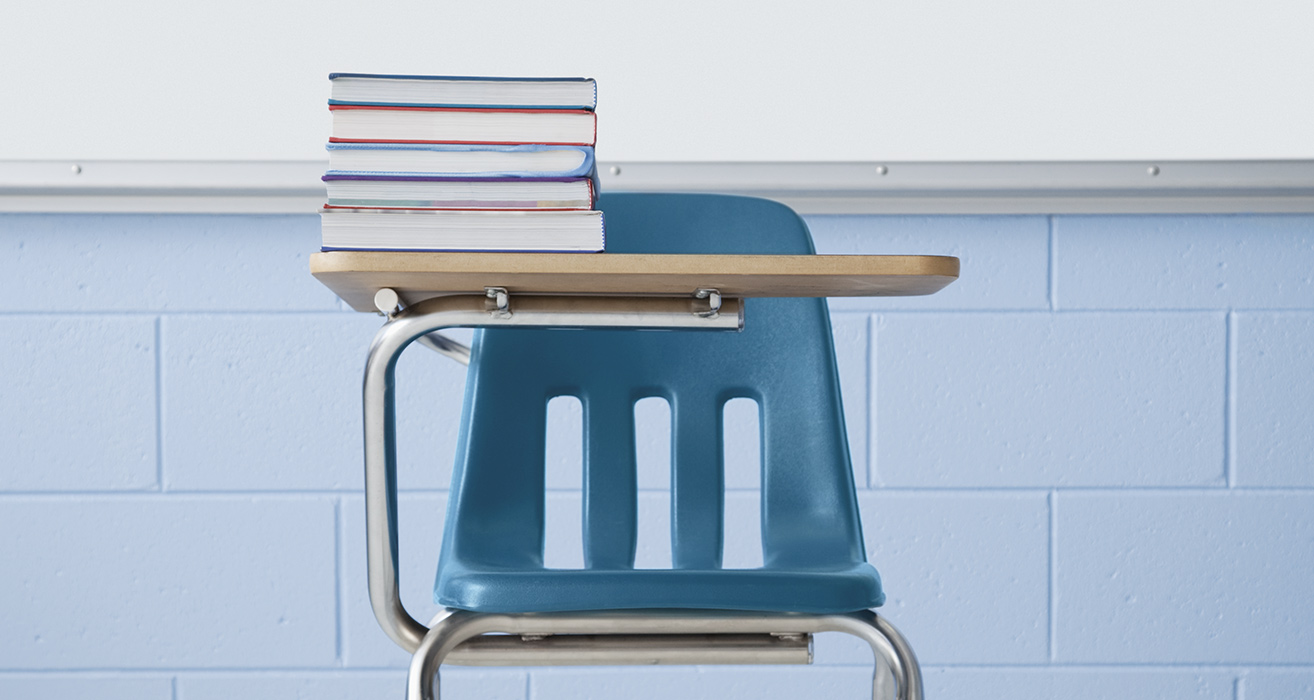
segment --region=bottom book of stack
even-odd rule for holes
[[[599,252],[604,250],[604,228],[602,212],[597,210],[552,211],[504,211],[325,208],[322,212],[322,250],[468,252]]]

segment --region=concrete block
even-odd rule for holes
[[[1013,669],[969,669],[939,668],[924,671],[925,696],[942,700],[976,700],[980,698],[1008,698],[1012,700],[1105,700],[1109,698],[1125,700],[1233,700],[1234,676],[1223,671],[1169,670],[1128,668],[1090,669],[1049,668]]]
[[[1060,493],[1057,498],[1056,651],[1059,662],[1114,664],[1314,664],[1314,609],[1309,604],[1309,562],[1314,561],[1314,496],[1304,493]]]
[[[11,498],[0,509],[0,600],[5,601],[4,624],[0,626],[0,669],[137,669],[265,667],[329,665],[335,662],[334,506],[329,500],[300,497],[115,497],[87,498]]]
[[[27,674],[0,674],[0,696],[8,700],[81,700],[85,698],[95,698],[99,700],[174,700],[172,693],[172,680],[168,677],[128,677],[115,675],[79,673],[75,675]]]
[[[1054,220],[1057,264],[1055,272],[1057,308],[1066,309],[1216,309],[1221,308],[1314,309],[1314,228],[1314,215],[1197,215],[1057,216]]]
[[[363,488],[363,456],[361,380],[369,343],[379,325],[379,318],[366,315],[322,314],[318,315],[194,315],[164,318],[164,471],[166,488],[173,490],[336,489],[358,492]],[[399,479],[403,488],[444,488],[449,484],[462,398],[465,368],[421,347],[411,346],[397,362]]]
[[[386,671],[335,671],[203,674],[183,674],[178,681],[178,700],[355,700],[370,698],[404,698],[406,687],[406,672],[400,669]],[[523,671],[516,670],[446,667],[441,672],[441,691],[443,696],[467,700],[525,700],[527,681]]]
[[[881,574],[888,601],[878,612],[888,618],[908,639],[923,664],[1012,664],[1045,662],[1048,658],[1048,568],[1049,516],[1045,494],[869,493],[859,496],[868,558]],[[817,642],[818,662],[871,664],[870,648],[853,637],[827,635],[826,643]]]
[[[1236,349],[1235,406],[1236,462],[1234,472],[1237,485],[1275,487],[1314,487],[1314,400],[1314,314],[1296,313],[1266,314],[1246,312],[1235,316]]]
[[[878,317],[876,333],[875,483],[880,485],[930,487],[1200,486],[1224,484],[1225,320],[1222,314],[891,314]]]
[[[319,217],[311,213],[303,215],[0,214],[0,311],[164,311],[339,310],[336,297],[308,273],[309,256],[320,249]]]
[[[1241,681],[1243,692],[1239,697],[1245,700],[1290,700],[1314,698],[1314,672],[1306,670],[1263,669],[1265,670],[1252,670],[1244,674]]]
[[[869,697],[871,693],[870,669],[847,668],[784,667],[671,666],[654,668],[569,668],[535,669],[530,674],[530,700],[611,700],[617,698],[632,700],[654,700],[667,698],[733,700],[758,700],[762,698]]]
[[[806,217],[818,254],[948,255],[961,258],[961,278],[932,296],[879,298],[873,297],[833,298],[829,303],[834,311],[908,309],[1049,309],[1049,220],[1043,216],[850,216],[817,215]]]
[[[57,317],[26,315],[0,318],[0,436],[0,491],[152,490],[157,484],[155,319],[144,317]]]

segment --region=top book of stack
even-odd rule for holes
[[[589,79],[478,78],[335,73],[330,76],[333,86],[329,103],[333,118],[332,143],[504,144],[527,144],[593,146],[596,140],[596,83]]]

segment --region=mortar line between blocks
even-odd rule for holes
[[[533,680],[532,670],[525,672],[525,685],[524,694],[525,700],[532,700],[532,678]]]
[[[866,486],[869,490],[878,486],[876,451],[876,427],[877,422],[876,407],[876,351],[875,314],[867,314],[865,326],[866,344],[865,362],[866,366],[865,404],[867,411],[865,436]]]
[[[1049,570],[1048,633],[1048,645],[1049,659],[1051,663],[1057,662],[1057,490],[1051,490],[1048,495],[1049,515],[1049,531],[1048,566]]]
[[[348,676],[394,676],[406,673],[406,666],[368,665],[348,668],[336,668],[321,666],[236,666],[156,668],[80,667],[37,669],[0,669],[0,679],[65,677],[70,676],[123,679],[134,678],[185,678],[189,676],[211,676],[260,677],[292,674],[333,678]],[[1271,663],[1123,662],[1020,663],[1016,662],[986,663],[940,663],[923,665],[922,670],[1063,672],[1114,671],[1205,672],[1230,673],[1239,676],[1258,671],[1274,671],[1296,673],[1314,673],[1314,665],[1307,663]],[[460,667],[459,672],[474,675],[481,673],[526,674],[574,673],[590,667],[592,672],[625,671],[624,667],[543,666],[528,668],[500,667]],[[871,670],[871,663],[816,663],[812,668],[823,669],[853,668]],[[710,664],[703,667],[728,669],[733,667]]]
[[[345,537],[345,526],[343,514],[343,498],[339,496],[333,499],[334,507],[334,567],[335,583],[334,587],[335,605],[335,657],[337,667],[345,667],[344,652],[344,622],[345,614],[343,588],[345,577],[344,563]]]
[[[1245,679],[1244,675],[1239,675],[1234,679],[1233,686],[1233,694],[1234,700],[1245,700]]]
[[[962,308],[958,307],[913,309],[903,308],[871,308],[867,312],[896,317],[950,316],[973,315],[1047,315],[1053,313],[1069,314],[1073,316],[1180,315],[1214,315],[1230,311],[1271,315],[1308,316],[1314,312],[1314,308],[1293,308],[1181,306],[1163,307],[1141,306],[1126,306],[1122,307],[1106,306],[1071,307],[1050,309],[1045,306],[1032,308],[1006,307]],[[858,313],[858,310],[847,310],[842,313]]]
[[[0,503],[11,500],[26,501],[52,501],[81,498],[105,501],[142,499],[204,499],[247,500],[253,496],[300,501],[315,500],[327,497],[353,498],[361,495],[353,491],[304,490],[223,490],[187,491],[173,490],[164,493],[152,489],[142,490],[64,491],[0,491]],[[1085,495],[1125,495],[1133,497],[1160,495],[1215,497],[1228,497],[1240,495],[1314,496],[1314,486],[1241,486],[1231,489],[1221,486],[1142,486],[1124,487],[1106,485],[1102,486],[1062,486],[1065,493]],[[882,486],[878,492],[893,497],[915,497],[956,495],[989,498],[1012,495],[1047,495],[1053,487],[1044,485],[1003,487],[987,486],[942,487],[938,486]],[[403,496],[445,496],[448,491],[433,489],[399,490]],[[745,488],[726,488],[729,494],[755,494],[759,489]],[[557,495],[579,494],[578,489],[546,489],[547,493]],[[640,494],[668,494],[667,489],[639,489]]]
[[[77,318],[134,317],[184,317],[205,316],[233,318],[256,317],[316,316],[323,317],[358,317],[366,313],[333,309],[252,309],[248,310],[226,309],[105,309],[0,310],[0,318],[13,318],[35,316]],[[1046,304],[976,307],[945,307],[923,308],[873,306],[832,309],[831,315],[875,313],[895,315],[960,314],[1036,314],[1057,311],[1076,314],[1085,313],[1205,313],[1221,311],[1220,306],[1090,306],[1059,309],[1056,304],[1051,309],[1047,299]],[[1240,312],[1282,315],[1307,315],[1314,312],[1314,305],[1304,306],[1240,306],[1231,308]],[[1057,293],[1057,278],[1053,283]]]
[[[1094,662],[1078,662],[1054,664],[999,663],[954,663],[922,665],[922,672],[948,670],[958,671],[1045,672],[1079,673],[1097,671],[1217,673],[1230,673],[1243,680],[1246,674],[1257,670],[1308,673],[1314,670],[1309,664],[1290,664],[1278,663],[1264,664],[1242,663],[1192,663]],[[818,666],[820,668],[859,667],[855,664],[827,664]]]
[[[1226,334],[1225,347],[1224,428],[1223,432],[1224,448],[1224,471],[1225,483],[1229,489],[1236,488],[1236,434],[1236,389],[1238,366],[1238,357],[1237,344],[1238,332],[1235,311],[1230,309],[1226,316],[1225,330]]]
[[[173,700],[178,700],[178,677],[175,675],[170,678],[171,698]]]
[[[1053,215],[1048,215],[1047,219],[1048,237],[1048,259],[1047,292],[1049,307],[1050,311],[1057,311],[1057,258],[1055,224]]]
[[[245,500],[253,496],[292,500],[313,500],[325,497],[353,498],[362,495],[353,490],[271,489],[215,490],[171,490],[163,494],[153,488],[137,490],[30,490],[0,491],[0,503],[9,500],[63,500],[74,497],[107,501],[136,499],[187,498]],[[1089,486],[1061,486],[1063,492],[1086,495],[1115,495],[1144,496],[1160,494],[1217,497],[1228,497],[1232,495],[1314,495],[1314,486],[1241,486],[1231,489],[1221,486],[1138,486],[1093,485]],[[937,496],[950,495],[992,497],[1004,495],[1041,495],[1049,493],[1055,487],[1047,485],[1021,486],[895,486],[881,486],[880,493],[891,496]],[[399,494],[411,496],[443,496],[449,493],[444,489],[402,489]],[[726,488],[727,493],[739,494],[758,493],[758,488]],[[550,494],[578,494],[580,490],[550,488],[545,491]],[[667,494],[669,489],[639,489],[640,494]]]
[[[232,317],[265,316],[278,317],[294,315],[338,316],[352,316],[360,313],[353,310],[340,310],[336,308],[323,309],[315,308],[299,309],[253,308],[249,309],[213,308],[177,309],[119,308],[61,309],[57,308],[42,310],[0,310],[0,317],[50,316],[75,318],[80,317],[100,318],[105,317],[155,317],[184,316],[217,316]]]
[[[163,400],[164,396],[163,385],[163,335],[162,330],[163,316],[156,316],[154,322],[154,336],[155,354],[154,358],[155,408],[155,430],[156,490],[163,492],[165,490],[164,471],[163,438]]]

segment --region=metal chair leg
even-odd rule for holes
[[[408,673],[406,700],[438,700],[440,692],[439,670],[445,657],[458,645],[465,640],[480,635],[480,630],[471,629],[469,623],[481,616],[477,613],[457,610],[447,610],[432,621],[412,659]]]
[[[852,616],[866,624],[862,627],[845,630],[866,640],[871,646],[875,656],[875,668],[873,678],[873,700],[922,700],[923,696],[920,667],[915,655],[905,638],[889,621],[872,611],[860,611]]]

